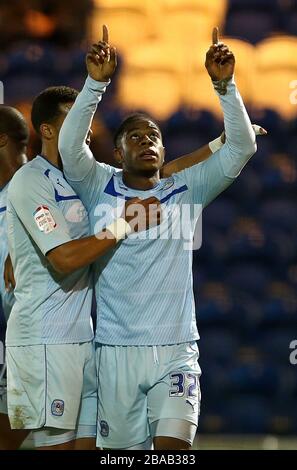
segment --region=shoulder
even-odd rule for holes
[[[108,175],[116,174],[117,173],[123,171],[119,169],[110,165],[96,161],[96,169],[97,171],[106,173]]]
[[[20,193],[28,195],[37,191],[41,188],[45,189],[49,184],[49,180],[46,176],[44,170],[37,165],[34,161],[29,162],[20,168],[15,174],[11,180],[9,184],[8,191],[8,197],[11,198],[16,194]]]

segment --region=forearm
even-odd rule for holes
[[[228,83],[226,95],[219,95],[220,101],[223,109],[224,117],[224,124],[226,136],[226,143],[224,147],[224,152],[220,152],[222,156],[221,161],[223,168],[224,174],[233,178],[237,176],[240,171],[249,159],[256,151],[256,137],[241,97],[235,85],[234,78]]]
[[[63,274],[68,274],[91,264],[111,249],[116,246],[117,242],[116,238],[110,235],[110,236],[99,240],[96,236],[91,236],[83,239],[73,240],[51,251],[47,255],[48,259],[55,270]]]
[[[212,154],[208,144],[191,153],[178,158],[167,164],[161,169],[161,177],[163,178],[170,177],[172,174],[177,173],[183,170],[199,163],[209,158]]]
[[[66,117],[59,134],[59,149],[62,159],[65,173],[68,178],[75,181],[79,181],[83,179],[92,168],[94,162],[94,158],[91,151],[86,143],[86,139],[96,110],[108,83],[97,82],[89,77],[87,77],[84,87],[78,96],[74,104]]]

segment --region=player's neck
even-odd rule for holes
[[[125,185],[131,188],[141,190],[149,190],[153,188],[160,182],[160,178],[159,171],[151,175],[142,175],[125,172],[125,169],[123,172],[123,181]]]
[[[0,175],[0,190],[5,187],[12,177],[13,175],[13,173],[9,173],[1,170]]]
[[[19,163],[19,161],[21,162],[21,158],[19,159],[15,158],[15,159],[8,158],[6,161],[3,157],[3,159],[1,159],[0,182],[0,189],[1,189],[7,185],[9,181],[10,181],[17,170],[21,167],[21,163]]]
[[[62,161],[58,151],[57,145],[52,145],[51,143],[43,142],[42,145],[41,155],[45,158],[51,163],[58,168],[62,170],[63,166],[62,165]]]

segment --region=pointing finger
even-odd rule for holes
[[[219,41],[218,36],[219,32],[218,31],[218,27],[216,27],[213,29],[212,36],[212,43],[213,45],[217,45]]]
[[[108,29],[106,25],[103,25],[103,34],[102,38],[103,42],[108,43]]]

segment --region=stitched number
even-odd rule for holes
[[[187,376],[189,380],[188,389],[188,397],[193,397],[197,396],[197,376],[189,373]]]
[[[188,397],[193,397],[197,396],[197,376],[193,374],[189,373],[185,374],[181,373],[170,373],[171,384],[171,388],[169,392],[169,397],[181,397],[185,395]]]
[[[182,373],[172,373],[171,375],[170,373],[171,385],[171,389],[169,392],[169,396],[172,397],[182,397],[184,394],[184,374]]]

